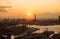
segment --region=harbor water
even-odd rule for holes
[[[56,25],[48,26],[44,26],[32,25],[27,25],[27,27],[39,28],[37,29],[40,29],[34,32],[35,33],[41,33],[45,31],[47,27],[48,31],[54,31],[55,34],[60,33],[60,25]],[[11,39],[15,39],[15,36],[13,35],[11,35]]]
[[[56,33],[60,33],[60,25],[54,25],[48,26],[44,26],[32,25],[28,25],[28,27],[31,27],[38,28],[40,29],[35,32],[36,33],[41,33],[45,31],[47,27],[48,31],[54,31],[54,33],[58,34]]]

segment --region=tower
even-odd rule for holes
[[[36,13],[34,16],[35,22],[36,20]]]
[[[36,21],[37,20],[36,17],[36,13],[34,16],[34,19],[32,20]]]
[[[60,17],[59,15],[59,19],[60,21]]]

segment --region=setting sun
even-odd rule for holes
[[[32,16],[32,14],[31,13],[27,13],[28,16]]]
[[[32,16],[36,13],[37,14],[37,18],[44,18],[45,17],[45,14],[46,12],[54,14],[55,13],[56,13],[60,14],[59,11],[60,13],[60,1],[58,0],[7,0],[3,1],[5,0],[0,0],[0,7],[1,5],[6,6],[11,6],[13,7],[8,9],[10,10],[6,10],[9,12],[2,12],[5,14],[0,14],[0,17],[15,17],[19,18],[17,17],[22,18],[20,17],[25,18],[29,18],[27,19],[34,17]],[[44,15],[40,15],[43,14],[44,14]],[[56,16],[55,14],[54,17]],[[2,13],[1,11],[0,13]],[[7,8],[6,7],[6,9],[7,9]],[[50,17],[51,17],[51,16],[50,15]]]
[[[30,19],[29,20],[33,19],[33,14],[31,13],[26,13],[26,19]]]
[[[26,13],[27,16],[32,16],[33,10],[27,9],[25,13]]]

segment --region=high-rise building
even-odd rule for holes
[[[35,13],[34,18],[36,21],[36,15]]]
[[[33,21],[34,21],[38,20],[36,19],[36,15],[35,13]]]
[[[60,20],[60,15],[58,19]]]

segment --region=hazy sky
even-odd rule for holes
[[[35,13],[36,15],[37,13],[37,18],[49,18],[46,16],[49,16],[51,18],[57,18],[57,17],[60,13],[60,0],[0,0],[0,6],[12,6],[12,8],[7,8],[5,9],[9,12],[0,12],[0,17],[18,17],[23,18],[32,19]],[[57,14],[57,15],[56,16],[56,14]]]

